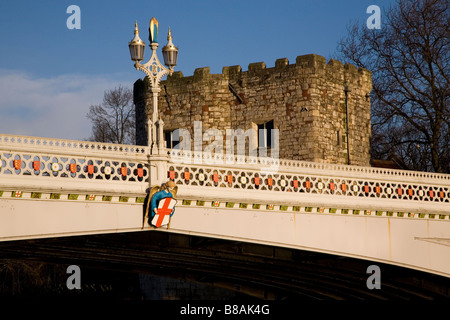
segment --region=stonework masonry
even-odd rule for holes
[[[277,59],[273,68],[267,68],[264,62],[250,63],[246,72],[239,66],[223,67],[222,74],[211,74],[209,67],[195,69],[193,76],[184,77],[181,72],[176,72],[161,83],[161,91],[158,102],[160,115],[164,122],[164,130],[189,129],[193,138],[194,121],[202,121],[202,129],[216,128],[222,131],[225,138],[226,129],[249,129],[272,120],[275,129],[279,129],[279,158],[342,164],[347,163],[346,116],[344,87],[347,81],[349,90],[347,102],[348,110],[350,163],[354,165],[369,166],[370,157],[369,153],[371,129],[370,122],[370,93],[372,86],[370,71],[331,59],[327,63],[324,57],[313,54],[297,56],[295,64],[290,64],[287,58]],[[148,79],[138,79],[134,85],[134,101],[136,109],[136,144],[147,145],[146,118],[151,116],[152,102]]]

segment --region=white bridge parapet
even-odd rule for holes
[[[149,156],[149,147],[8,135],[0,135],[0,197],[30,196],[37,199],[44,193],[50,194],[50,198],[71,195],[72,199],[78,194],[83,198],[91,194],[101,195],[107,201],[113,197],[127,198],[132,201],[142,202],[148,191],[149,186],[172,180],[179,186],[179,196],[184,200],[210,201],[211,206],[214,201],[225,202],[229,207],[234,203],[243,206],[278,206],[284,210],[298,210],[335,212],[339,210],[352,213],[405,216],[410,217],[426,215],[438,219],[450,219],[450,175],[445,174],[342,165],[279,159],[213,155],[209,153],[181,153],[177,150],[168,150],[167,154]]]
[[[43,192],[50,192],[54,194],[90,194],[94,193],[103,195],[144,196],[148,185],[148,147],[112,144],[94,142],[7,135],[0,135],[0,194],[14,191],[31,192],[37,197]]]
[[[331,164],[280,159],[241,157],[237,156],[221,157],[213,157],[209,154],[193,153],[180,155],[177,150],[171,150],[172,162],[168,163],[168,176],[179,185],[180,194],[188,198],[207,200],[212,198],[230,203],[276,205],[296,211],[305,206],[309,211],[326,210],[336,211],[341,209],[368,214],[410,216],[426,214],[433,218],[447,219],[450,214],[450,175],[444,174]],[[273,173],[268,173],[268,168],[276,168]]]

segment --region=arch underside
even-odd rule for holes
[[[202,283],[234,290],[255,297],[265,299],[294,299],[298,298],[334,300],[347,299],[412,299],[416,298],[431,299],[450,298],[450,279],[445,277],[406,268],[376,262],[322,253],[212,238],[153,231],[70,237],[15,241],[0,243],[0,255],[3,259],[10,258],[31,259],[59,263],[64,263],[101,269],[150,274]],[[374,264],[381,268],[381,289],[368,289],[366,282],[370,275],[367,271],[367,267]]]

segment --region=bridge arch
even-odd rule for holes
[[[151,232],[137,232],[17,241],[0,243],[0,252],[3,258],[30,258],[57,263],[73,264],[85,267],[119,271],[136,272],[201,283],[236,291],[252,297],[279,300],[288,299],[327,300],[375,300],[398,299],[439,299],[450,298],[450,279],[428,273],[371,261],[315,252],[234,241],[170,233]],[[366,269],[371,265],[378,265],[381,270],[381,290],[370,290],[366,283],[369,276]]]

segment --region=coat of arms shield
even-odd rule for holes
[[[170,219],[170,216],[177,202],[175,199],[167,197],[168,198],[164,198],[159,201],[157,211],[152,219],[151,224],[158,228],[169,223]]]

